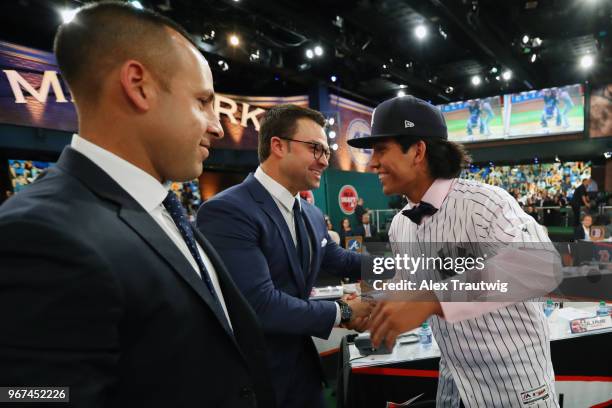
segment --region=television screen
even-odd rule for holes
[[[37,178],[39,174],[54,164],[49,162],[25,160],[8,160],[9,172],[13,193],[17,193],[30,184]]]
[[[503,98],[499,96],[456,102],[439,106],[445,118],[448,130],[449,140],[456,142],[470,142],[504,138],[505,134],[504,130],[503,111]]]
[[[577,84],[560,87],[556,87],[519,93],[511,95],[511,108],[508,133],[509,137],[531,136],[580,132],[584,131],[584,93],[582,85]]]
[[[27,160],[8,160],[9,171],[12,187],[12,192],[17,193],[25,188],[35,180],[42,172],[56,163]],[[180,183],[176,182],[172,183],[171,188],[178,196],[186,211],[190,220],[194,222],[196,212],[202,202],[200,192],[198,179],[188,182]]]

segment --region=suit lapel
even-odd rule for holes
[[[292,273],[301,292],[305,291],[305,275],[302,271],[295,246],[286,222],[273,198],[263,186],[250,174],[245,182],[255,201],[259,203],[264,211],[274,222],[281,236],[290,264]]]
[[[127,224],[163,258],[172,268],[199,296],[211,309],[219,322],[231,336],[231,332],[223,313],[216,304],[207,286],[194,270],[192,266],[182,253],[153,219],[151,216],[143,211],[136,211],[126,208],[122,208],[119,214],[120,218]]]
[[[57,166],[78,179],[99,196],[117,203],[120,207],[119,218],[129,226],[184,280],[211,309],[223,327],[232,336],[224,316],[220,316],[213,299],[206,285],[193,269],[190,263],[167,235],[149,214],[124,190],[105,172],[84,156],[68,146],[63,152],[58,162]]]

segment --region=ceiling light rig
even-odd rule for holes
[[[414,29],[414,33],[416,37],[420,40],[423,40],[427,35],[427,29],[424,24],[420,24]]]
[[[594,64],[594,59],[592,55],[588,54],[583,56],[580,59],[580,66],[585,70],[587,70],[591,68]]]
[[[229,38],[229,42],[231,46],[236,47],[239,45],[240,45],[240,39],[238,35],[234,34],[230,34]]]
[[[446,40],[448,36],[448,34],[446,33],[442,27],[443,26],[438,26],[438,31],[442,38]]]
[[[78,11],[77,7],[74,9],[63,9],[59,11],[61,17],[64,24],[67,24],[71,22],[75,17]]]

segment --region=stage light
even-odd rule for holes
[[[440,35],[446,40],[448,35],[447,34],[443,29],[442,26],[439,26],[438,29]]]
[[[331,149],[335,151],[338,149],[338,144],[335,143],[331,145]]]
[[[560,163],[561,162],[557,154],[555,157],[555,162]]]
[[[500,80],[500,76],[498,75],[494,78],[498,81]]]
[[[403,90],[399,90],[397,93],[398,98],[399,97],[401,97],[405,96],[405,92]]]
[[[507,70],[502,73],[502,78],[506,81],[510,80],[512,77],[512,72],[511,70]]]
[[[425,26],[424,25],[420,25],[416,27],[414,31],[415,36],[419,39],[424,39],[427,35],[427,30]]]
[[[541,38],[537,37],[536,36],[533,40],[533,45],[536,47],[538,47],[542,45],[542,41]]]
[[[314,58],[314,51],[311,49],[306,49],[305,54],[308,59],[310,59]]]
[[[240,40],[238,36],[235,34],[231,34],[229,38],[230,45],[234,46],[235,47],[239,45],[240,44]]]
[[[221,69],[221,70],[225,72],[225,71],[229,70],[229,65],[224,60],[220,60],[219,59],[218,64]]]
[[[208,41],[213,42],[211,41],[215,39],[216,33],[214,29],[211,29],[209,32],[202,35],[202,41]]]
[[[533,63],[536,61],[537,57],[538,56],[534,53],[533,53],[530,58],[530,62]]]
[[[525,44],[527,44],[529,41],[529,37],[528,35],[524,35],[522,38],[522,42]]]
[[[60,14],[64,24],[67,24],[71,22],[75,17],[78,11],[78,9],[61,9]]]
[[[592,55],[587,54],[587,55],[582,56],[580,60],[580,66],[584,69],[588,69],[592,67],[594,63],[594,60]]]
[[[331,81],[335,83],[337,81],[337,77],[334,75],[333,74],[330,78]]]
[[[445,90],[445,92],[448,94],[452,94],[450,93],[454,92],[454,88],[452,86],[448,86]]]
[[[383,69],[387,69],[389,67],[385,64],[383,64],[382,67]]]
[[[608,159],[612,158],[612,152],[604,152],[603,154],[606,159]]]
[[[260,57],[260,52],[258,49],[256,50],[250,54],[249,59],[251,62],[255,62],[259,61]]]
[[[332,130],[332,131],[329,132],[329,137],[330,139],[334,139],[336,136],[336,132]]]
[[[497,67],[492,67],[490,71],[490,73],[493,73],[494,74],[498,72],[498,71]]]
[[[333,126],[335,122],[335,118],[333,117],[329,117],[327,121],[330,126]]]
[[[471,78],[471,83],[475,86],[477,86],[481,84],[481,78],[477,75],[476,75]]]
[[[144,8],[140,1],[136,0],[132,0],[131,2],[130,0],[130,5],[137,9],[141,9],[140,10],[144,9]]]
[[[318,45],[314,47],[314,54],[319,57],[322,56],[324,52],[322,47],[319,45]]]

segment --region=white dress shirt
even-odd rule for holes
[[[71,144],[72,148],[92,161],[106,173],[138,203],[157,223],[182,253],[191,265],[196,273],[201,277],[200,271],[195,259],[191,254],[186,243],[171,216],[163,205],[163,201],[167,196],[169,185],[164,185],[148,173],[116,155],[85,139],[74,133]],[[197,248],[201,258],[207,270],[217,296],[220,302],[230,327],[232,327],[214,266],[196,241]]]
[[[297,245],[296,230],[293,213],[293,205],[297,199],[301,209],[301,203],[299,200],[299,194],[293,195],[282,185],[265,173],[261,167],[258,167],[254,174],[254,176],[270,194],[276,203],[278,208],[286,222],[292,237],[295,246]],[[339,325],[341,319],[341,315],[339,306],[336,302],[336,316],[335,325]],[[309,238],[310,255],[312,259],[312,244]]]

